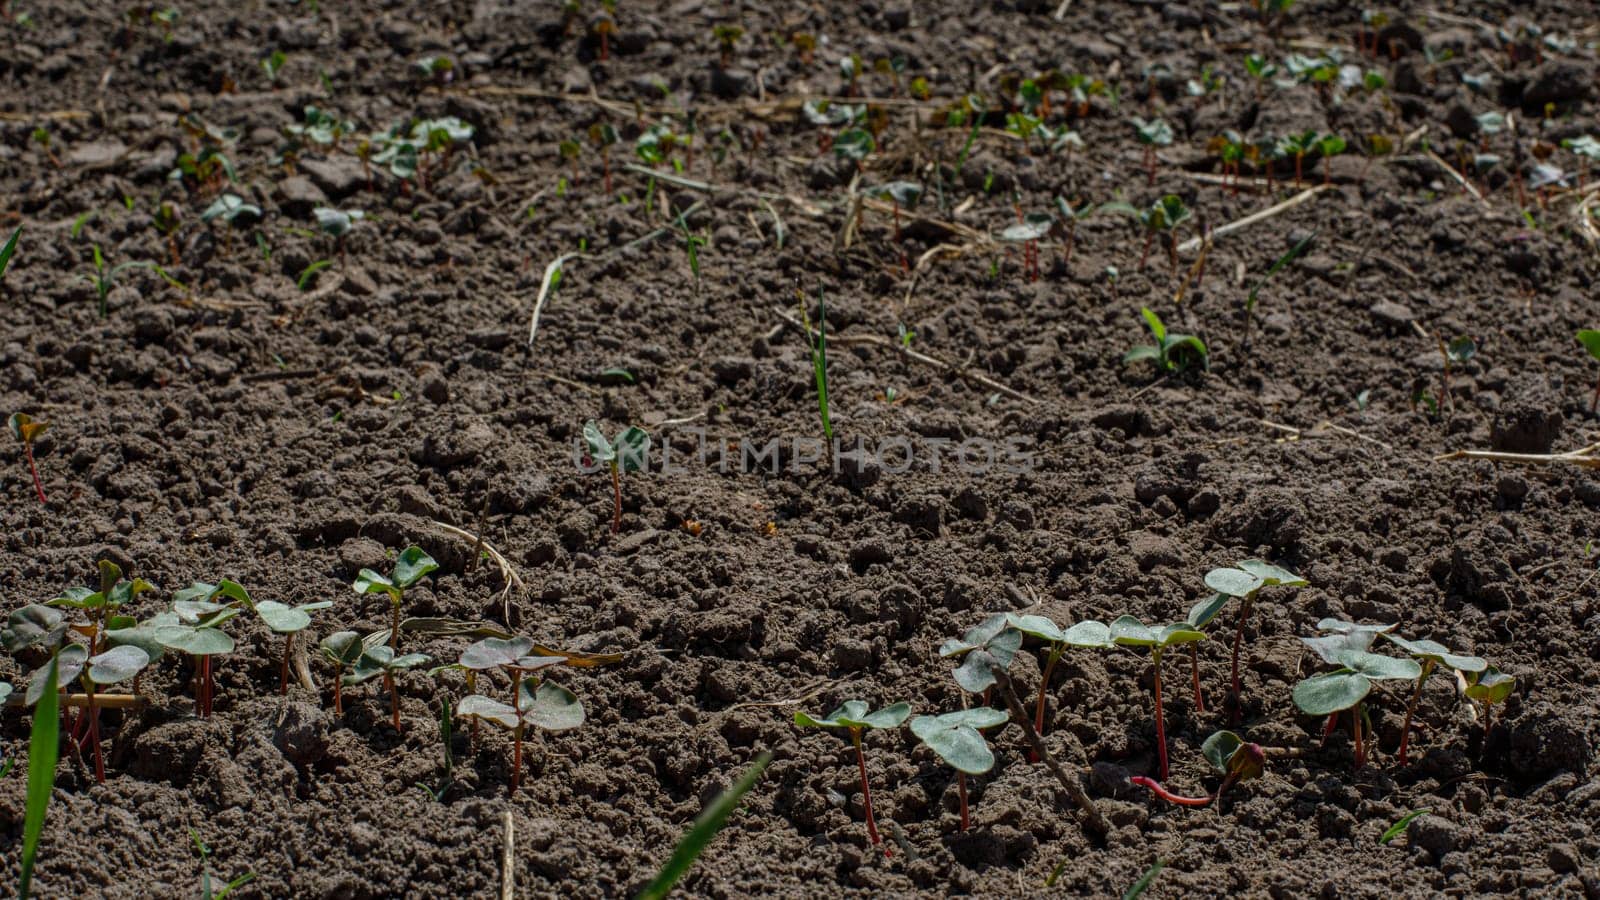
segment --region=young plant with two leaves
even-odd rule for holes
[[[893,856],[890,848],[884,844],[877,830],[873,809],[862,741],[863,732],[872,729],[897,729],[910,717],[911,709],[908,703],[900,702],[869,713],[869,705],[863,700],[848,700],[824,718],[818,718],[806,712],[796,712],[793,723],[802,728],[842,728],[847,730],[856,753],[868,836],[873,845],[882,848],[885,857]]]
[[[1202,754],[1211,767],[1224,778],[1212,794],[1200,797],[1181,796],[1173,793],[1160,783],[1145,776],[1135,776],[1130,779],[1132,783],[1146,788],[1162,800],[1182,806],[1203,807],[1216,803],[1228,789],[1239,782],[1260,778],[1265,770],[1266,752],[1260,745],[1243,741],[1235,732],[1223,730],[1213,733],[1202,745]]]
[[[414,545],[399,553],[388,577],[368,568],[361,569],[352,585],[354,592],[361,595],[379,594],[387,597],[391,605],[391,625],[388,636],[388,646],[397,651],[404,592],[419,583],[425,577],[439,568],[438,563],[419,547]]]
[[[511,704],[476,693],[465,696],[456,704],[456,715],[472,719],[475,730],[478,719],[491,722],[510,730],[513,742],[513,758],[509,789],[514,796],[520,786],[523,764],[522,748],[526,731],[529,727],[550,731],[570,730],[583,725],[585,713],[581,702],[571,690],[527,673],[566,663],[564,657],[536,655],[533,641],[524,637],[488,638],[468,647],[461,657],[460,666],[468,670],[470,679],[477,672],[504,669],[511,677]]]
[[[957,770],[960,820],[960,830],[964,832],[970,828],[967,776],[984,774],[992,769],[996,759],[981,730],[1003,725],[1010,720],[1009,714],[1001,710],[983,707],[965,709],[936,716],[918,716],[910,720],[910,729],[913,735],[946,763]]]
[[[1380,630],[1390,626],[1360,626],[1335,621],[1327,624],[1340,630],[1318,637],[1300,639],[1323,661],[1337,667],[1334,671],[1313,675],[1296,684],[1291,695],[1296,706],[1308,715],[1327,718],[1328,723],[1324,730],[1324,741],[1336,725],[1339,715],[1348,711],[1350,715],[1355,769],[1363,768],[1367,759],[1366,735],[1371,734],[1371,721],[1364,703],[1377,681],[1388,680],[1414,681],[1422,677],[1423,669],[1415,660],[1382,655],[1371,652],[1372,643]]]
[[[39,502],[43,505],[48,504],[39,474],[33,450],[34,442],[51,427],[49,423],[35,420],[25,413],[14,413],[8,419],[8,425],[13,435],[22,445]]]
[[[1206,635],[1187,623],[1175,623],[1160,627],[1147,626],[1132,615],[1123,615],[1110,624],[1109,629],[1112,642],[1116,645],[1147,648],[1150,654],[1153,677],[1154,719],[1158,757],[1158,781],[1166,782],[1169,771],[1169,765],[1163,712],[1161,667],[1162,657],[1166,649],[1172,646],[1204,640]]]
[[[1397,756],[1399,764],[1404,767],[1408,762],[1408,751],[1413,718],[1429,676],[1440,666],[1460,674],[1469,682],[1488,670],[1490,664],[1480,657],[1455,653],[1440,643],[1430,640],[1412,640],[1398,636],[1386,628],[1378,633],[1420,662],[1421,670],[1407,706],[1402,726],[1402,737]],[[1336,624],[1325,619],[1323,624],[1332,625]]]
[[[1206,345],[1198,336],[1171,332],[1158,314],[1146,307],[1141,309],[1141,314],[1156,343],[1147,345],[1136,345],[1125,353],[1122,360],[1124,364],[1148,361],[1154,364],[1159,374],[1180,373],[1198,367],[1203,371],[1209,369],[1209,355]]]
[[[1008,626],[1024,635],[1044,641],[1047,646],[1046,662],[1042,668],[1039,690],[1035,705],[1034,730],[1042,737],[1045,732],[1046,699],[1052,675],[1066,648],[1108,649],[1114,646],[1109,626],[1099,621],[1087,620],[1062,629],[1052,620],[1047,617],[1035,615],[1022,615],[1013,613],[1006,616]]]
[[[1212,569],[1205,577],[1205,586],[1213,592],[1212,596],[1191,608],[1186,620],[1193,627],[1204,628],[1236,597],[1240,602],[1230,656],[1230,691],[1228,696],[1233,721],[1238,722],[1242,715],[1242,694],[1239,660],[1243,637],[1243,627],[1261,590],[1268,587],[1279,586],[1297,588],[1307,586],[1309,582],[1294,573],[1257,559],[1247,559],[1231,567]],[[1198,672],[1196,668],[1195,686],[1198,705]]]
[[[611,533],[616,534],[620,531],[622,512],[621,475],[630,471],[643,471],[647,470],[651,440],[650,436],[644,429],[631,425],[618,433],[614,441],[607,440],[599,425],[593,419],[585,423],[583,432],[590,465],[603,465],[609,470],[613,489],[613,513]]]
[[[343,687],[357,686],[380,676],[390,699],[393,726],[397,733],[402,732],[401,710],[396,681],[397,674],[431,663],[431,657],[418,653],[397,654],[394,647],[380,643],[376,646],[366,647],[350,668],[350,672],[341,676]]]

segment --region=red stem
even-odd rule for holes
[[[1414,712],[1422,694],[1424,685],[1433,667],[1433,661],[1429,660],[1423,663],[1423,670],[1417,681],[1414,692],[1408,704],[1402,727],[1402,739],[1398,752],[1398,761],[1401,766],[1405,766],[1408,762],[1408,746]]]
[[[1215,799],[1211,797],[1189,797],[1177,795],[1170,792],[1157,781],[1145,776],[1134,776],[1130,779],[1133,784],[1147,788],[1158,797],[1174,804],[1193,807],[1203,807],[1208,805]]]
[[[1198,668],[1198,642],[1191,642],[1192,680],[1195,704],[1197,713],[1204,713],[1205,709]]]
[[[392,625],[389,645],[392,650],[397,650],[397,642],[400,629],[400,602],[397,600],[392,600]]]
[[[616,535],[619,531],[622,512],[622,500],[620,486],[620,473],[618,467],[614,462],[611,467],[611,471],[614,494],[614,516],[611,532]]]
[[[1361,713],[1359,702],[1351,711],[1352,715],[1352,732],[1355,755],[1355,768],[1359,769],[1365,766],[1366,754],[1361,723]]]
[[[1043,737],[1045,730],[1044,726],[1047,690],[1053,670],[1056,666],[1064,648],[1057,647],[1052,649],[1042,675],[1036,707],[1035,718],[1035,731]]]
[[[104,760],[99,736],[98,719],[98,711],[94,704],[95,695],[93,682],[86,678],[87,714],[89,721],[89,738],[93,745],[94,758],[97,783],[105,784]]]
[[[47,504],[47,500],[44,492],[32,450],[31,442],[25,442],[24,445],[25,452],[32,476],[37,495],[42,505]],[[1600,388],[1597,388],[1597,394],[1600,394]]]
[[[1325,725],[1320,745],[1325,746],[1328,739],[1336,728],[1339,716],[1338,711],[1329,715]]]
[[[285,634],[284,652],[281,663],[280,682],[280,695],[286,695],[287,691],[289,664],[289,658],[291,650],[293,634]]]
[[[522,729],[520,726],[514,729],[513,736],[514,740],[513,769],[511,783],[511,794],[515,794],[519,788],[522,766]]]
[[[386,672],[384,676],[385,685],[390,695],[392,710],[392,724],[398,733],[402,730],[400,715],[400,705],[395,682],[392,673]]]
[[[968,801],[968,796],[965,773],[958,772],[958,788],[960,804],[961,823],[960,827],[963,832],[967,831],[970,825]]]
[[[860,730],[852,728],[851,734],[858,758],[858,766],[863,795],[866,824],[870,840],[873,845],[882,847],[886,858],[892,857],[892,851],[883,844],[876,827],[862,745]]]
[[[1156,738],[1158,746],[1159,770],[1159,779],[1164,782],[1167,778],[1169,769],[1162,705],[1162,695],[1160,669],[1160,651],[1155,651],[1152,656],[1154,683],[1155,719]]]

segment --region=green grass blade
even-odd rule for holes
[[[3,248],[0,248],[0,276],[2,276],[8,267],[16,249],[22,228],[20,225],[13,232]]]
[[[45,673],[45,691],[35,708],[29,750],[28,779],[25,806],[24,835],[19,884],[19,896],[25,900],[29,896],[34,866],[46,813],[53,789],[59,750],[59,694],[57,660],[52,658]]]
[[[1247,311],[1253,311],[1256,304],[1259,292],[1269,279],[1303,253],[1317,234],[1313,231],[1278,258],[1263,276],[1254,285],[1248,295],[1246,306]]]
[[[1122,896],[1122,900],[1135,900],[1143,895],[1166,864],[1164,860],[1158,859]]]
[[[652,882],[638,894],[636,900],[659,900],[666,897],[674,885],[690,868],[736,808],[744,795],[757,781],[771,760],[771,752],[763,752],[735,784],[718,796],[696,821],[691,829],[679,843],[671,856]]]
[[[825,301],[819,293],[819,312],[818,335],[813,350],[814,375],[817,389],[820,416],[824,437],[831,441],[833,437],[827,390],[826,327],[826,312]]]
[[[1432,808],[1421,808],[1410,812],[1399,819],[1384,832],[1379,839],[1379,844],[1387,844],[1406,830],[1407,826],[1415,819],[1430,812]]]

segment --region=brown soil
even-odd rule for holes
[[[765,748],[776,754],[769,772],[683,885],[696,896],[1120,894],[1159,858],[1167,863],[1148,896],[1600,896],[1595,758],[1600,590],[1592,555],[1600,482],[1581,469],[1432,461],[1453,448],[1559,451],[1592,442],[1594,367],[1572,335],[1599,322],[1600,248],[1584,242],[1570,189],[1527,200],[1538,228],[1519,216],[1513,180],[1533,167],[1532,145],[1592,132],[1598,91],[1592,4],[1452,3],[1450,17],[1395,14],[1378,61],[1354,52],[1360,13],[1344,3],[1298,3],[1275,39],[1242,4],[1127,3],[1045,3],[621,4],[610,49],[563,32],[558,3],[479,3],[186,5],[170,34],[100,3],[15,3],[32,25],[6,24],[0,190],[26,229],[0,304],[0,407],[51,421],[37,454],[50,504],[41,508],[16,444],[0,470],[0,606],[7,611],[85,582],[102,556],[161,586],[134,610],[148,616],[189,581],[236,577],[260,599],[335,600],[313,631],[383,628],[387,609],[350,591],[354,572],[415,541],[444,565],[408,602],[408,615],[502,621],[501,575],[435,522],[484,531],[526,583],[510,596],[511,628],[558,647],[623,653],[620,665],[557,674],[588,708],[581,730],[532,739],[523,791],[507,801],[509,742],[485,731],[474,754],[458,726],[455,781],[440,803],[439,707],[465,692],[458,674],[402,678],[404,735],[394,733],[378,683],[347,691],[345,716],[332,715],[328,669],[311,663],[320,690],[277,695],[279,639],[240,616],[238,652],[219,662],[215,718],[192,717],[187,662],[169,657],[145,680],[150,710],[106,719],[110,775],[103,786],[71,755],[61,763],[36,882],[42,896],[192,896],[200,875],[188,828],[211,844],[216,874],[258,873],[236,896],[487,897],[499,890],[502,816],[515,817],[518,896],[622,896],[644,884],[703,805]],[[993,737],[999,763],[972,784],[974,829],[958,833],[952,774],[905,731],[868,736],[869,769],[892,860],[867,846],[849,743],[790,723],[854,697],[942,713],[962,703],[937,646],[994,611],[1029,608],[1058,619],[1177,619],[1201,596],[1203,572],[1253,554],[1295,569],[1313,586],[1265,595],[1247,626],[1245,737],[1294,752],[1210,811],[1161,807],[1126,781],[1155,767],[1147,663],[1136,653],[1070,653],[1056,671],[1046,738],[1116,826],[1095,842],[1013,725]],[[1141,272],[1136,227],[1110,213],[1084,221],[1069,265],[1050,241],[1036,282],[1023,277],[1020,253],[980,246],[902,272],[892,216],[869,210],[843,247],[852,166],[825,152],[797,98],[846,92],[838,56],[905,57],[904,83],[925,76],[934,102],[885,105],[889,127],[859,184],[921,180],[929,193],[900,228],[910,263],[1073,197],[1146,205],[1172,192],[1216,227],[1292,194],[1292,165],[1240,194],[1193,175],[1217,170],[1205,143],[1219,132],[1426,135],[1370,165],[1353,152],[1303,174],[1332,188],[1269,222],[1220,237],[1183,304],[1161,248]],[[626,480],[622,534],[611,537],[609,481],[575,471],[571,446],[586,419],[640,424],[686,448],[688,426],[758,441],[817,432],[808,349],[780,320],[799,291],[827,296],[833,421],[843,437],[1021,438],[1038,459],[1034,471],[725,474],[710,465]],[[1381,622],[1485,656],[1518,679],[1489,734],[1439,677],[1424,698],[1412,765],[1396,765],[1403,686],[1372,704],[1379,746],[1367,768],[1352,772],[1349,741],[1294,711],[1289,688],[1317,665],[1296,641],[1326,615]],[[459,115],[478,133],[414,192],[382,174],[369,191],[349,150],[300,159],[310,190],[272,160],[308,103],[380,132],[411,115]],[[967,128],[938,128],[940,102],[1054,68],[1104,78],[1119,91],[1074,122],[1084,149],[1029,157],[995,113],[957,173]],[[658,181],[653,195],[708,239],[697,286],[679,234],[632,244],[667,223],[633,160],[639,123],[692,103],[703,145],[682,177],[716,184],[710,195]],[[237,129],[238,190],[266,211],[252,229],[199,222],[210,199],[169,180],[185,114]],[[1227,664],[1225,620],[1201,652],[1209,712],[1192,709],[1182,658],[1167,664],[1172,786],[1189,794],[1214,786],[1198,746],[1217,727]],[[1388,79],[1384,90],[1270,89],[1258,104],[1240,60],[1328,47]],[[1212,346],[1211,372],[1163,379],[1121,363],[1147,305]],[[585,145],[576,181],[556,145],[604,119],[617,127],[616,198],[603,195],[599,155]],[[1442,416],[1412,402],[1440,380],[1435,336],[1474,335],[1482,352],[1457,372]],[[25,778],[0,779],[0,884],[17,878]],[[135,268],[110,293],[107,320],[83,277],[96,244],[110,263],[154,261],[187,289]],[[1281,253],[1314,229],[1308,252],[1263,289],[1248,352],[1240,347],[1241,297]],[[366,213],[340,256],[310,220],[316,192]],[[1148,184],[1131,117],[1164,116],[1177,135]],[[1478,20],[1504,25],[1511,12],[1556,39],[1514,58]],[[1500,156],[1471,197],[1421,149],[1452,163],[1464,149]],[[581,248],[543,312],[536,348],[525,346],[529,315],[547,263]],[[955,375],[854,338],[894,338],[901,323]],[[0,749],[23,757],[30,716],[13,708],[0,719]],[[457,62],[450,84],[419,84],[412,63],[442,52]],[[1230,79],[1220,94],[1194,99],[1183,84],[1209,63]],[[737,20],[746,33],[721,71],[712,25]],[[408,647],[452,661],[470,639],[413,637]],[[180,211],[175,251],[149,221],[162,199]],[[771,38],[798,30],[820,39],[814,65]],[[1377,837],[1407,810],[1433,810],[1387,846]],[[1517,129],[1475,136],[1476,114],[1504,111]],[[1037,647],[1012,665],[1021,690],[1037,689]],[[289,58],[275,90],[258,63],[275,48]],[[868,71],[860,89],[888,98],[891,79]],[[26,683],[27,665],[5,657],[0,679]],[[1029,397],[1021,401],[967,377],[979,373]],[[325,257],[334,263],[298,290],[300,272]],[[738,147],[710,166],[724,130]]]

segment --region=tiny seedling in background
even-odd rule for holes
[[[1162,374],[1185,371],[1198,365],[1203,370],[1209,369],[1209,356],[1205,343],[1197,336],[1170,332],[1157,314],[1148,308],[1142,308],[1141,313],[1156,343],[1152,345],[1137,345],[1124,354],[1123,360],[1125,364],[1143,361],[1154,362],[1158,372]]]
[[[1176,271],[1177,267],[1176,246],[1177,228],[1191,217],[1191,211],[1178,195],[1168,194],[1156,201],[1149,207],[1138,213],[1138,219],[1145,231],[1145,239],[1139,265],[1141,270],[1145,267],[1150,249],[1156,235],[1161,235],[1167,251],[1171,268]]]
[[[1260,291],[1271,278],[1303,253],[1317,235],[1313,230],[1277,259],[1264,275],[1256,282],[1249,292],[1243,308],[1243,336],[1240,347],[1247,353],[1250,339],[1250,324]]]
[[[1585,329],[1577,332],[1576,337],[1586,350],[1595,360],[1600,361],[1600,330]],[[1600,379],[1597,379],[1595,390],[1591,400],[1591,413],[1596,412],[1600,407]]]
[[[1484,706],[1484,731],[1486,743],[1492,729],[1494,704],[1503,702],[1510,694],[1515,686],[1515,678],[1491,665],[1471,679],[1466,690],[1466,697],[1482,702]]]
[[[1148,176],[1148,184],[1153,185],[1155,180],[1157,168],[1157,148],[1173,144],[1174,134],[1171,127],[1163,119],[1155,118],[1148,121],[1134,116],[1131,121],[1135,128],[1138,141],[1144,148],[1144,163]]]
[[[345,670],[354,666],[361,658],[365,649],[360,635],[353,631],[341,631],[330,635],[322,640],[319,645],[319,654],[335,667],[333,683],[334,697],[334,706],[336,715],[342,715],[342,681]]]
[[[957,770],[960,811],[960,830],[967,831],[970,825],[966,776],[986,773],[994,766],[995,758],[980,730],[1001,725],[1009,721],[1009,714],[1001,710],[982,707],[953,712],[937,716],[917,716],[910,721],[910,731],[946,763]]]
[[[649,434],[642,428],[631,426],[618,433],[614,443],[606,439],[598,424],[591,419],[584,426],[584,437],[592,463],[606,464],[611,476],[614,498],[611,533],[616,534],[620,530],[622,511],[621,474],[630,471],[643,471],[647,467],[651,441]]]
[[[832,442],[834,434],[831,422],[827,381],[827,331],[825,299],[819,290],[818,327],[812,330],[808,312],[802,298],[800,305],[801,317],[809,346],[818,403],[821,427],[826,442]]]
[[[518,677],[513,687],[514,706],[477,694],[468,695],[457,702],[456,712],[458,716],[481,719],[501,725],[511,731],[514,744],[512,769],[509,790],[514,795],[519,788],[522,770],[522,747],[525,730],[529,725],[548,731],[570,730],[582,725],[585,718],[583,706],[575,694],[563,687],[534,678]]]
[[[399,700],[395,678],[398,673],[412,669],[430,662],[430,657],[419,653],[396,655],[392,646],[380,645],[365,649],[352,667],[350,672],[342,677],[343,683],[347,687],[361,684],[381,675],[391,701],[392,723],[397,732],[402,731]]]
[[[1123,615],[1110,624],[1111,639],[1116,645],[1144,647],[1150,651],[1153,676],[1154,706],[1154,718],[1158,756],[1158,781],[1166,782],[1169,770],[1162,699],[1161,660],[1165,648],[1178,644],[1204,640],[1206,636],[1186,623],[1174,623],[1158,629],[1146,625],[1133,616]]]
[[[911,714],[909,703],[901,702],[870,713],[867,702],[859,700],[849,700],[842,704],[825,718],[819,719],[804,712],[797,712],[794,717],[795,724],[800,727],[843,728],[847,729],[856,752],[867,828],[871,843],[882,848],[886,857],[892,856],[890,849],[884,845],[876,827],[862,742],[862,731],[869,729],[892,729],[900,727]]]
[[[8,418],[8,424],[12,433],[22,444],[39,501],[42,505],[48,503],[40,478],[33,451],[34,441],[49,429],[49,423],[35,421],[25,413],[15,413]]]
[[[345,239],[355,225],[365,217],[365,212],[358,210],[345,210],[323,207],[312,210],[320,231],[334,238],[340,257],[341,267],[346,263]]]
[[[369,569],[361,569],[352,586],[357,595],[380,594],[387,596],[391,603],[391,626],[388,643],[390,648],[397,649],[404,591],[411,588],[423,578],[439,568],[439,564],[419,547],[412,545],[398,555],[389,578]]]
[[[278,87],[283,68],[287,62],[287,55],[282,50],[275,50],[260,61],[260,66],[268,78],[271,85],[274,89]]]
[[[1239,659],[1243,636],[1243,626],[1261,589],[1271,586],[1304,587],[1309,582],[1291,572],[1256,559],[1239,562],[1236,567],[1212,569],[1205,577],[1205,585],[1215,593],[1190,610],[1187,621],[1196,627],[1204,627],[1233,599],[1238,598],[1240,602],[1231,652],[1229,701],[1232,707],[1232,718],[1236,723],[1242,715],[1242,694],[1239,670]]]
[[[211,851],[195,829],[191,827],[188,832],[200,858],[201,872],[200,900],[223,900],[235,890],[255,879],[257,873],[247,872],[225,883],[221,889],[213,892],[212,887],[212,876],[208,862]]]
[[[1403,766],[1408,763],[1408,747],[1414,713],[1429,675],[1440,665],[1470,677],[1487,669],[1488,663],[1480,657],[1455,654],[1439,643],[1429,640],[1412,641],[1384,631],[1382,635],[1421,662],[1421,671],[1407,706],[1402,727],[1402,737],[1397,756],[1399,764]]]
[[[599,122],[589,126],[588,135],[591,144],[598,150],[602,160],[604,192],[609,196],[612,192],[611,149],[618,141],[618,135],[613,126],[604,122]]]
[[[1058,197],[1056,201],[1058,212],[1064,225],[1065,234],[1063,252],[1063,265],[1070,267],[1071,258],[1075,245],[1077,223],[1081,220],[1086,218],[1096,211],[1096,207],[1092,202],[1084,201],[1080,206],[1074,207],[1072,203]]]
[[[1451,377],[1455,368],[1463,365],[1474,357],[1478,350],[1478,345],[1472,338],[1460,335],[1447,343],[1441,335],[1438,339],[1440,352],[1443,360],[1443,367],[1441,379],[1440,404],[1448,408],[1453,402],[1450,389]]]
[[[108,318],[108,295],[123,273],[131,269],[140,268],[150,268],[152,264],[145,261],[126,262],[113,266],[108,266],[99,245],[94,245],[92,251],[93,273],[82,276],[96,289],[98,300],[98,314],[101,319]]]

